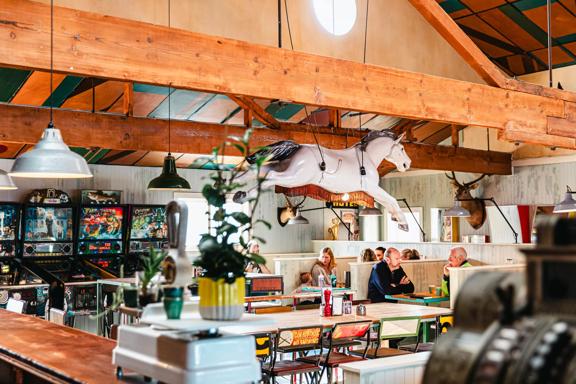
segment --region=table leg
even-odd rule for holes
[[[101,307],[101,302],[100,304],[101,296],[101,284],[97,281],[96,285],[97,285],[96,290],[97,298],[96,319],[96,327],[97,335],[100,336],[102,335],[101,328],[101,323],[102,319],[100,315]]]

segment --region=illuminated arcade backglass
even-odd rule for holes
[[[0,257],[11,257],[16,256],[17,250],[17,243],[20,225],[20,205],[13,203],[0,203]]]
[[[168,231],[166,219],[166,211],[165,206],[155,205],[132,205],[130,211],[129,254],[125,264],[125,275],[131,277],[140,264],[140,256],[149,252],[149,248],[162,249],[168,248]]]
[[[113,274],[118,275],[121,262],[122,264],[121,256],[124,251],[124,241],[126,209],[125,206],[81,206],[80,213],[78,235],[78,254],[84,256],[88,256],[95,264]]]

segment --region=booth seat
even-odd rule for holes
[[[306,257],[283,257],[274,259],[274,273],[284,276],[284,293],[288,294],[289,293],[299,286],[299,277],[301,272],[310,272],[317,259],[316,255]],[[349,265],[357,261],[357,256],[336,256],[337,282],[345,282],[345,273],[350,270]]]
[[[475,266],[464,268],[450,268],[450,308],[454,309],[456,298],[460,289],[468,278],[473,275],[480,272],[508,272],[525,273],[526,265],[524,264],[505,264],[501,265],[489,265]]]
[[[303,252],[301,253],[269,253],[260,255],[266,260],[266,265],[269,269],[272,274],[275,274],[275,259],[286,258],[293,258],[312,257],[316,257],[318,253],[308,252]]]

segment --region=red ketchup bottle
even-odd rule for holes
[[[323,293],[325,306],[324,307],[324,316],[327,317],[333,316],[332,315],[331,292],[332,293],[330,289],[324,289]]]

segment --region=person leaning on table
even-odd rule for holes
[[[448,258],[448,264],[444,265],[443,270],[443,279],[441,287],[443,295],[449,296],[450,292],[450,284],[449,267],[455,268],[462,267],[468,267],[472,266],[467,259],[467,254],[466,250],[462,247],[455,247],[450,250],[450,254]]]
[[[400,265],[402,260],[400,252],[395,248],[388,248],[382,261],[374,265],[371,272],[368,285],[368,297],[373,303],[384,302],[397,302],[394,300],[387,300],[384,295],[390,295],[414,292],[414,286]]]

